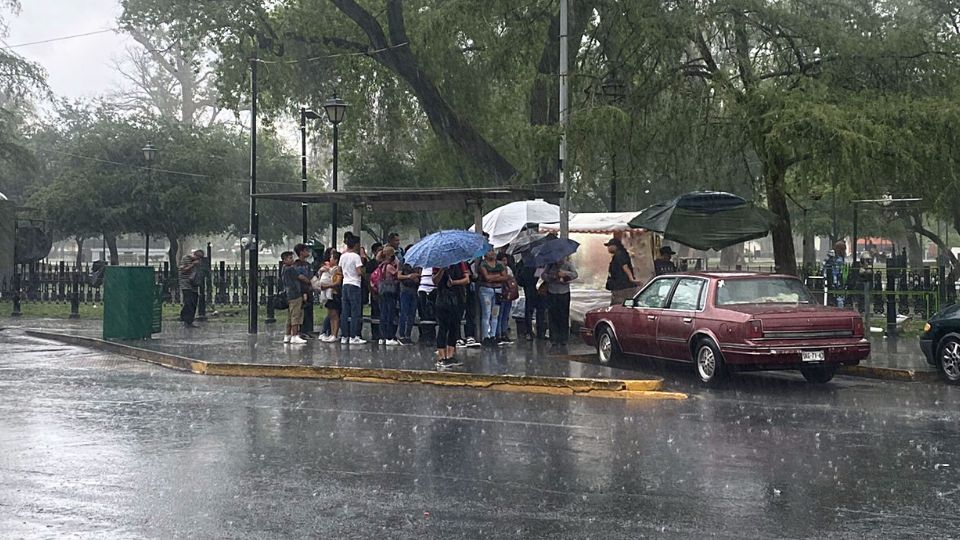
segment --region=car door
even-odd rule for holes
[[[659,356],[656,340],[657,321],[673,287],[676,282],[677,278],[673,277],[666,277],[654,280],[637,295],[630,317],[626,335],[621,337],[621,346],[626,353],[649,356]]]
[[[698,312],[702,310],[705,297],[706,280],[699,278],[680,278],[677,283],[667,304],[658,316],[656,340],[658,349],[661,357],[674,360],[691,361],[689,341],[696,328],[696,317]]]

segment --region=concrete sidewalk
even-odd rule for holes
[[[80,321],[24,320],[20,321],[2,320],[0,325],[14,331],[24,331],[33,336],[122,354],[171,368],[207,375],[304,378],[396,383],[422,383],[515,391],[625,398],[654,398],[683,399],[685,394],[662,391],[663,379],[638,372],[590,365],[549,356],[545,342],[522,342],[508,347],[459,349],[457,354],[462,366],[440,370],[436,367],[433,347],[416,345],[388,347],[375,344],[355,345],[327,344],[314,340],[302,345],[283,344],[279,327],[268,327],[258,335],[250,336],[242,325],[207,322],[196,328],[169,327],[149,340],[125,341],[106,341],[101,339],[99,321]]]

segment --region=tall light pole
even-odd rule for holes
[[[567,143],[567,128],[569,124],[568,59],[568,0],[560,0],[559,55],[559,111],[561,131],[558,166],[559,172],[559,186],[563,193],[560,202],[560,230],[561,238],[567,239],[569,235],[569,216],[566,173]]]
[[[626,92],[624,83],[612,72],[604,81],[601,86],[601,90],[608,103],[614,106],[618,106],[625,96]],[[609,212],[616,212],[617,190],[616,151],[614,148],[611,153],[611,176],[609,208]]]
[[[250,213],[248,247],[249,251],[249,261],[247,291],[248,301],[248,333],[256,334],[258,330],[258,269],[259,233],[256,195],[257,191],[256,163],[257,157],[257,118],[258,100],[257,67],[258,61],[256,48],[250,61],[251,75],[251,147],[250,158],[250,198],[249,205]]]
[[[324,108],[329,121],[333,124],[333,164],[332,189],[335,193],[338,189],[338,125],[344,120],[346,111],[348,104],[341,99],[335,94],[324,103]],[[330,246],[337,246],[337,228],[338,206],[335,201],[332,205],[332,224]]]
[[[153,144],[147,143],[142,149],[143,154],[148,166],[148,190],[153,190],[153,164],[157,155],[157,151]],[[145,234],[145,266],[149,266],[150,238],[149,221],[151,217],[149,210],[144,217],[146,221]],[[149,201],[152,194],[148,192],[145,200]]]
[[[307,192],[307,164],[306,141],[306,119],[317,120],[322,117],[312,110],[302,107],[300,110],[300,126],[301,148],[301,185],[303,194]],[[302,241],[305,245],[308,241],[308,217],[307,202],[301,203],[302,211]]]

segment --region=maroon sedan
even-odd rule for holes
[[[830,381],[839,365],[856,365],[870,354],[870,343],[865,337],[863,321],[857,312],[819,305],[801,281],[791,276],[739,273],[701,273],[659,276],[622,305],[594,309],[587,313],[581,333],[584,342],[597,348],[600,361],[605,364],[622,353],[692,363],[701,381],[707,385],[716,384],[730,371],[798,369],[809,382],[824,383]]]

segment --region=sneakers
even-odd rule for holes
[[[473,337],[468,337],[466,340],[466,347],[480,347],[481,343],[477,342]]]
[[[454,358],[446,359],[437,361],[436,366],[438,369],[442,369],[454,367],[463,365],[461,364],[463,363]]]
[[[300,333],[299,336],[302,339],[306,341],[312,339],[312,338],[309,334],[305,333]]]
[[[456,346],[456,347],[460,348],[464,348],[467,347],[467,343],[465,340],[461,339],[457,341]]]
[[[329,335],[325,333],[322,333],[316,338],[320,341],[322,341],[329,337]]]
[[[387,340],[383,339],[379,339],[378,344],[381,345],[385,345],[387,344]]]
[[[349,344],[354,345],[360,345],[365,344],[368,342],[367,341],[359,337],[354,337],[349,340]]]
[[[286,344],[292,343],[291,342],[291,336],[287,335],[284,335],[283,339],[283,343]]]
[[[299,335],[297,336],[292,336],[290,339],[289,343],[294,344],[304,344],[308,343],[308,341],[300,336]]]
[[[334,343],[338,341],[337,337],[333,335],[325,335],[319,340],[325,343]]]
[[[386,340],[385,345],[390,346],[399,346],[403,344],[399,341],[395,339],[389,339],[391,340]]]
[[[345,337],[342,337],[340,341],[341,344],[348,344],[349,342],[349,338]]]
[[[514,343],[513,341],[506,337],[502,337],[497,339],[497,345],[500,346],[506,346],[510,345]]]

